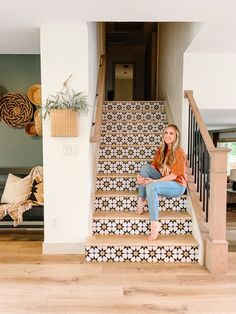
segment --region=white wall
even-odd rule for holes
[[[202,26],[202,23],[160,23],[159,32],[159,75],[158,73],[159,80],[159,99],[167,98],[170,106],[174,121],[181,129],[182,125],[182,118],[183,78],[183,56],[185,51]]]
[[[221,21],[205,23],[184,54],[183,73],[183,90],[194,90],[194,97],[208,128],[217,129],[235,127],[236,123],[236,75],[236,51],[234,38],[236,29],[236,23],[231,21],[222,22]],[[183,129],[187,129],[187,102],[183,100],[184,105],[182,115]],[[185,143],[186,146],[186,138]]]
[[[89,217],[91,208],[90,204],[91,196],[91,179],[90,132],[92,109],[88,116],[80,117],[80,136],[73,138],[58,138],[50,136],[50,119],[48,118],[44,121],[43,130],[43,149],[45,184],[45,236],[43,249],[44,253],[79,253],[83,251],[83,244],[89,232]],[[62,84],[69,75],[72,74],[71,87],[76,90],[83,91],[88,94],[89,104],[93,104],[95,86],[96,84],[97,60],[96,31],[95,24],[80,23],[76,26],[70,27],[41,27],[41,69],[42,81],[43,101],[44,103],[49,94],[54,94],[61,89]]]
[[[227,109],[236,108],[236,53],[226,53],[222,54],[218,53],[186,53],[184,57],[184,64],[183,87],[185,89],[190,89],[194,90],[194,94],[199,108],[214,109],[220,109],[222,108]]]

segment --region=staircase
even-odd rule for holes
[[[192,235],[192,217],[186,209],[187,205],[186,195],[176,198],[161,197],[159,201],[160,211],[160,220],[162,227],[158,239],[154,241],[147,240],[150,228],[148,212],[140,216],[135,213],[137,206],[137,191],[136,176],[142,165],[148,163],[152,160],[156,150],[161,142],[163,130],[167,124],[164,102],[105,102],[103,110],[102,129],[99,151],[99,158],[97,167],[96,188],[94,203],[93,225],[92,229],[93,235],[87,239],[85,246],[86,262],[194,262],[198,261],[198,244]]]

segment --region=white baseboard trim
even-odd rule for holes
[[[85,254],[85,247],[84,243],[65,243],[53,242],[49,243],[43,242],[42,250],[43,254]]]

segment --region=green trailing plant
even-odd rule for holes
[[[64,83],[61,91],[56,93],[56,95],[50,95],[47,99],[46,103],[42,108],[42,115],[44,119],[48,114],[50,114],[51,109],[70,109],[78,112],[82,114],[87,114],[89,110],[89,105],[87,101],[87,96],[84,95],[83,92],[76,92],[72,89],[67,86],[68,81],[71,76],[64,82]]]

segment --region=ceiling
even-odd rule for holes
[[[88,21],[104,21],[108,22],[112,21],[123,22],[129,21],[142,23],[142,21],[151,22],[163,21],[167,22],[172,21],[197,21],[201,22],[216,21],[235,21],[236,4],[235,0],[220,1],[216,0],[178,0],[178,5],[173,5],[173,0],[111,0],[69,0],[65,1],[51,0],[22,0],[18,1],[14,0],[1,0],[0,21],[0,53],[4,54],[15,53],[23,54],[26,53],[39,53],[40,43],[40,27],[49,26],[69,26]]]
[[[107,22],[106,25],[106,44],[107,46],[116,45],[145,45],[148,40],[150,39],[152,32],[156,27],[157,23],[151,22]]]
[[[202,116],[208,128],[212,130],[217,129],[225,129],[236,128],[236,109],[199,109]]]
[[[14,0],[1,0],[0,21],[0,54],[40,54],[40,27],[67,26],[76,25],[81,22],[111,21],[122,22],[115,29],[111,29],[110,38],[119,38],[118,33],[126,31],[127,21],[135,23],[128,25],[129,31],[133,33],[135,41],[145,41],[145,35],[140,36],[140,30],[145,29],[145,25],[150,24],[141,21],[152,22],[190,21],[203,22],[224,22],[231,23],[232,34],[228,38],[220,35],[220,39],[225,41],[220,47],[228,50],[232,49],[232,43],[236,43],[233,38],[236,13],[236,0],[230,0],[223,1],[213,0],[179,0],[177,5],[173,6],[173,0],[111,0],[69,0],[65,1],[51,0],[22,0],[18,1]],[[236,125],[236,110],[203,110],[202,113],[206,123],[214,128],[214,124],[223,126],[227,124]],[[219,37],[219,30],[217,29],[214,34]],[[126,35],[127,41],[131,40],[129,35]],[[211,45],[216,40],[212,39]]]

